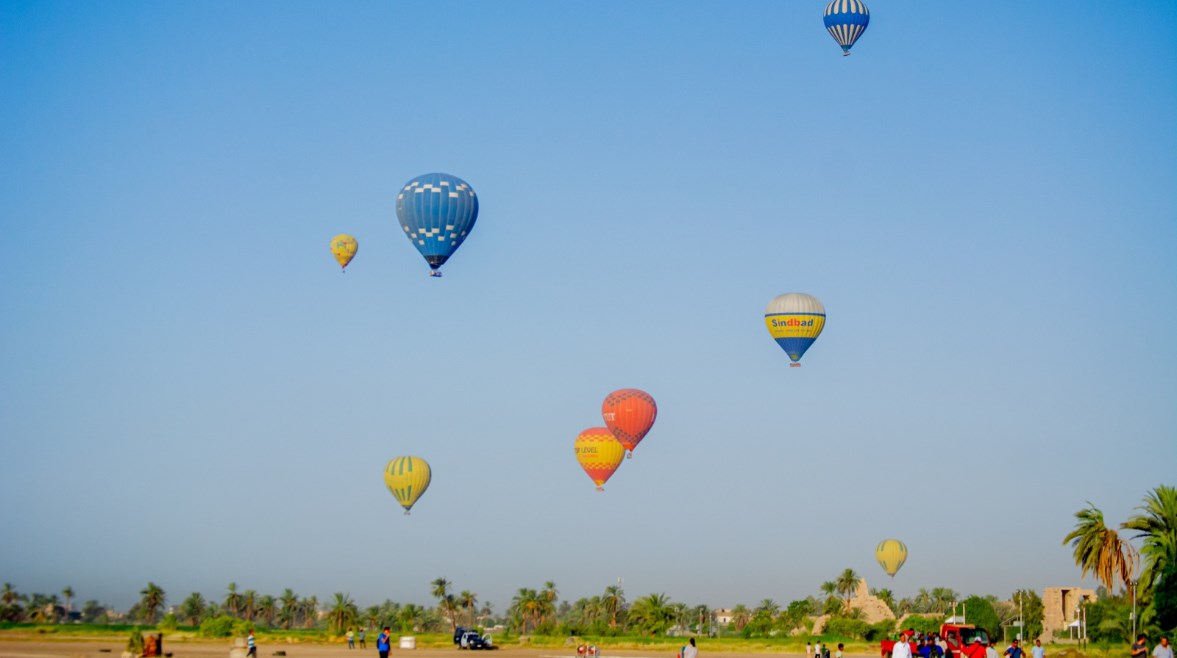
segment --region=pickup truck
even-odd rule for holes
[[[945,642],[946,648],[944,658],[962,658],[962,649],[972,643],[975,638],[979,638],[983,644],[987,645],[990,639],[985,629],[967,624],[942,624],[939,635]],[[885,639],[881,643],[881,658],[891,658],[896,640]],[[912,656],[919,656],[918,643],[910,642]]]

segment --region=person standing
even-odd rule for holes
[[[390,628],[386,625],[382,632],[378,637],[377,642],[377,647],[379,654],[379,658],[388,658],[390,650]]]
[[[892,658],[912,658],[912,654],[911,647],[909,643],[909,632],[905,630],[900,633],[900,639],[894,644],[892,652]]]
[[[986,648],[986,658],[999,658],[999,655],[995,646],[995,642],[990,640]]]
[[[250,629],[247,639],[247,645],[248,649],[247,654],[247,658],[257,658],[257,651],[254,630]]]
[[[1142,633],[1137,636],[1137,641],[1132,645],[1130,653],[1130,658],[1148,658],[1147,641],[1148,639],[1146,634]]]
[[[1015,639],[1011,641],[1011,645],[1005,650],[1004,655],[1010,658],[1024,658],[1024,652],[1019,645],[1019,640]]]
[[[844,658],[844,653],[843,651],[844,647],[843,643],[838,643],[835,658]]]
[[[1041,639],[1035,639],[1035,646],[1031,650],[1032,658],[1045,658],[1045,651],[1041,643]]]
[[[967,658],[986,658],[986,647],[980,636],[978,635],[973,638],[972,642],[962,649],[961,654]]]
[[[355,649],[355,635],[353,629],[349,626],[346,633],[346,638],[348,649]]]
[[[1162,636],[1158,645],[1154,649],[1152,654],[1153,658],[1174,658],[1174,653],[1173,649],[1170,645],[1169,640],[1167,636]]]
[[[806,654],[806,658],[813,658],[813,647],[807,639],[805,650]]]
[[[689,642],[689,643],[683,650],[683,658],[698,658],[698,651],[695,639],[692,637]]]
[[[365,642],[366,635],[366,631],[362,626],[358,632],[358,637],[359,649],[366,649],[366,640]]]

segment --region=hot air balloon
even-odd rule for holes
[[[575,442],[575,454],[580,465],[597,486],[597,491],[603,491],[603,485],[610,478],[620,465],[624,458],[625,448],[606,427],[592,427],[580,433]]]
[[[396,500],[405,510],[405,514],[409,515],[412,507],[427,489],[431,481],[431,470],[429,465],[423,458],[412,456],[402,456],[391,459],[384,470],[384,482]]]
[[[789,293],[778,296],[770,301],[765,312],[765,320],[768,331],[793,362],[789,366],[798,367],[802,356],[822,332],[826,318],[823,304],[815,297],[802,293]]]
[[[878,562],[889,576],[893,577],[903,565],[907,557],[907,549],[904,543],[895,539],[887,539],[878,544],[875,555]]]
[[[397,196],[396,209],[398,219],[407,237],[426,260],[431,269],[430,276],[442,276],[438,268],[447,261],[462,244],[473,227],[477,218],[479,206],[477,197],[469,184],[459,178],[443,173],[433,173],[419,176],[409,181]]]
[[[339,263],[344,273],[346,267],[354,257],[358,250],[358,242],[353,236],[345,234],[340,234],[331,239],[331,251],[335,258]]]
[[[632,457],[632,452],[649,431],[654,423],[657,415],[657,407],[653,398],[646,392],[636,389],[621,389],[608,394],[602,405],[602,416],[608,428],[618,442],[622,444],[627,451],[627,457]]]
[[[869,23],[869,11],[866,5],[860,0],[832,0],[826,7],[824,15],[824,24],[828,32],[842,48],[844,56],[850,56],[850,50],[866,29]]]

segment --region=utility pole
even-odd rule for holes
[[[1137,606],[1136,595],[1138,580],[1130,580],[1128,583],[1132,589],[1133,602],[1132,621],[1132,636],[1135,640],[1137,636]]]

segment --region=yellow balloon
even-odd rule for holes
[[[412,507],[426,490],[431,482],[431,469],[427,462],[421,458],[413,456],[401,456],[390,460],[384,470],[384,482],[394,497],[405,510],[405,515],[409,514]]]
[[[339,234],[334,237],[331,242],[331,252],[342,268],[346,268],[358,251],[358,242],[353,236],[345,234]]]
[[[596,485],[598,491],[603,491],[603,485],[613,474],[621,464],[624,458],[626,449],[606,427],[594,427],[581,432],[574,444],[576,458],[581,466]]]
[[[904,543],[896,539],[888,539],[879,543],[876,549],[876,558],[879,563],[887,574],[893,577],[906,561],[907,555],[907,549]]]

